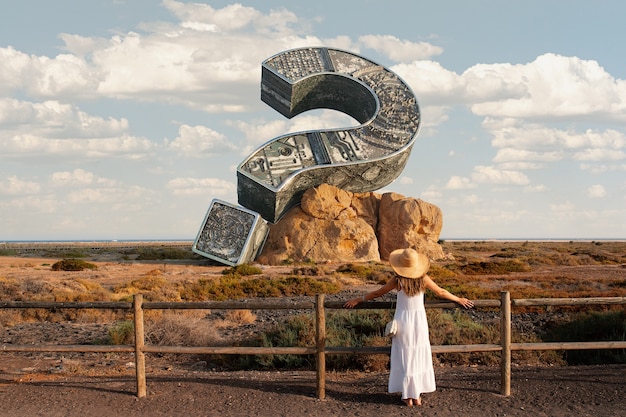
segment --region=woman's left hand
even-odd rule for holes
[[[360,298],[353,298],[355,299],[351,299],[345,302],[343,306],[345,308],[353,308],[363,300]]]
[[[459,298],[458,303],[459,304],[465,308],[468,309],[474,307],[474,303],[470,300],[466,298]]]

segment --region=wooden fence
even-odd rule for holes
[[[323,294],[317,295],[314,302],[300,302],[288,303],[257,301],[199,302],[143,302],[142,294],[134,295],[133,302],[24,302],[0,301],[0,308],[11,309],[28,309],[32,308],[51,309],[98,309],[133,310],[135,336],[133,345],[20,345],[2,344],[2,352],[120,352],[135,353],[137,396],[141,398],[147,395],[146,372],[146,353],[265,355],[290,354],[295,355],[316,355],[317,398],[325,399],[326,354],[390,354],[390,347],[326,347],[325,309],[343,309],[343,302],[326,302]],[[228,310],[233,309],[259,310],[268,309],[313,310],[315,315],[315,346],[302,347],[193,347],[146,345],[144,334],[144,311],[150,309],[167,310],[214,309]],[[568,342],[542,343],[511,343],[511,308],[518,306],[555,306],[626,305],[626,297],[566,298],[516,299],[511,301],[509,292],[501,292],[500,300],[474,300],[475,308],[500,308],[501,344],[437,345],[431,346],[434,353],[501,352],[501,394],[510,396],[511,370],[511,351],[548,350],[621,349],[626,349],[626,341]],[[392,309],[396,302],[366,302],[358,304],[357,309]],[[426,308],[458,308],[453,302],[426,302]]]

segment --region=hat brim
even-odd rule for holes
[[[417,252],[417,257],[418,261],[417,265],[405,266],[402,265],[402,260],[404,249],[399,249],[391,252],[389,256],[389,261],[392,268],[397,274],[403,277],[415,279],[424,276],[430,268],[430,262],[427,256],[421,253]]]

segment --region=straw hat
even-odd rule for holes
[[[427,272],[430,266],[429,260],[427,256],[411,248],[404,249],[398,249],[391,252],[389,256],[389,261],[394,271],[399,275],[406,278],[420,278]]]

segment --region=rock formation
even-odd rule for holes
[[[256,261],[262,264],[279,264],[285,261],[338,262],[362,262],[387,260],[390,252],[397,248],[413,247],[424,252],[432,259],[439,259],[445,256],[438,242],[442,226],[442,214],[440,208],[419,199],[408,198],[396,193],[353,193],[325,184],[305,191],[299,206],[293,208],[278,222],[270,226],[270,231],[262,251]]]

